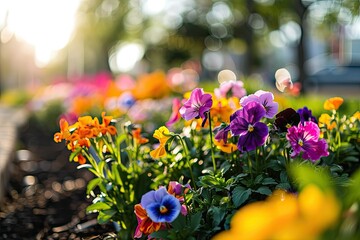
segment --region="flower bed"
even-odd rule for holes
[[[80,116],[75,123],[69,123],[64,117],[60,121],[60,131],[53,136],[56,142],[64,141],[71,152],[70,161],[78,162],[79,169],[91,172],[95,177],[87,183],[86,193],[94,200],[87,208],[88,213],[97,213],[98,223],[114,222],[120,239],[139,238],[182,239],[290,239],[303,239],[304,234],[310,238],[343,238],[360,236],[358,207],[360,196],[356,190],[360,186],[359,157],[359,112],[355,110],[353,115],[341,115],[339,111],[343,102],[341,97],[330,98],[324,104],[324,114],[317,119],[307,107],[296,110],[289,108],[279,110],[279,105],[271,92],[259,90],[247,95],[241,81],[225,81],[212,93],[206,93],[202,88],[196,88],[183,99],[174,100],[173,113],[168,122],[151,133],[144,131],[141,125],[132,123],[125,114],[118,117],[108,116],[103,112],[100,117]],[[291,87],[291,83],[287,77],[278,81],[277,85],[280,90]]]

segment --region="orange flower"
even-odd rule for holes
[[[230,121],[230,117],[231,115],[234,111],[229,104],[229,102],[226,98],[219,99],[214,98],[212,107],[210,110],[212,121],[213,126],[215,127],[219,125],[223,122],[229,123]]]
[[[110,125],[111,122],[113,118],[112,116],[105,116],[105,112],[102,112],[101,117],[102,115],[102,123],[99,127],[101,130],[102,134],[104,134],[104,136],[107,132],[111,134],[109,135],[115,135],[117,133],[117,129],[114,126]]]
[[[134,207],[135,210],[134,211],[136,215],[138,223],[138,225],[135,231],[134,238],[139,238],[143,235],[142,234],[148,235],[159,230],[162,224],[163,223],[156,223],[151,220],[148,216],[146,211],[140,204],[136,204]]]
[[[60,132],[55,133],[54,136],[54,141],[58,143],[59,142],[60,142],[64,139],[68,139],[70,136],[71,135],[69,130],[69,126],[68,122],[64,119],[60,119],[59,123],[60,127]]]
[[[337,110],[343,102],[344,101],[343,98],[339,97],[332,97],[334,98],[330,98],[325,101],[324,105],[324,109],[327,110]]]
[[[223,140],[217,141],[215,139],[214,143],[217,147],[219,149],[224,152],[229,153],[231,153],[237,150],[237,146],[235,144],[229,143],[224,143],[224,141]]]
[[[132,135],[136,144],[144,144],[148,142],[149,141],[148,139],[141,136],[141,128],[137,128],[133,130],[132,131]]]
[[[133,95],[134,95],[136,99],[157,98],[161,98],[168,95],[170,92],[170,88],[167,83],[165,73],[162,71],[156,71],[151,73],[142,75],[138,77],[136,86],[133,90]]]
[[[86,163],[86,159],[82,154],[78,154],[74,159],[74,161],[79,163],[80,164],[85,164]]]

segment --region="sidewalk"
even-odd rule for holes
[[[0,105],[0,202],[1,202],[5,192],[9,176],[11,172],[11,162],[14,158],[17,136],[17,129],[26,122],[27,116],[26,112],[22,109],[16,109],[3,106]]]

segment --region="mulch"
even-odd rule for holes
[[[52,136],[29,124],[25,124],[20,130],[19,141],[11,168],[11,173],[6,194],[0,205],[0,239],[20,239],[24,240],[37,239],[82,239],[86,240],[99,239],[113,239],[117,237],[112,224],[99,225],[96,221],[96,214],[86,214],[86,207],[91,204],[92,198],[86,197],[86,183],[93,178],[92,174],[84,169],[77,169],[77,163],[68,161],[69,152],[62,143],[53,143]]]

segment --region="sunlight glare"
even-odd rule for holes
[[[68,43],[75,25],[75,14],[80,4],[81,0],[54,0],[50,1],[46,0],[13,0],[8,2],[8,19],[7,26],[11,31],[15,33],[16,37],[30,44],[34,47],[36,56],[36,61],[39,66],[43,66],[48,63],[58,50],[62,49]]]

